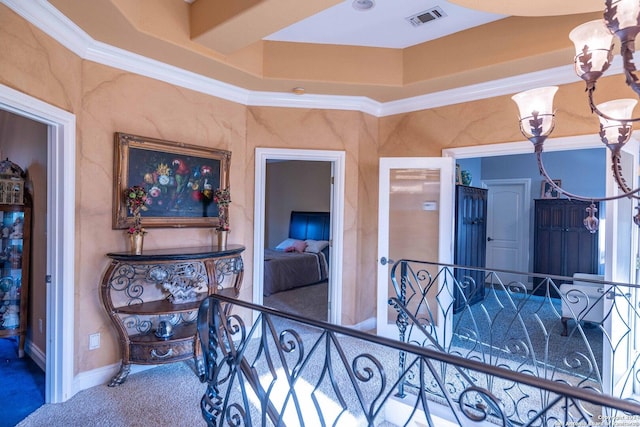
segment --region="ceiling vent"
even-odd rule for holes
[[[405,19],[415,27],[420,26],[429,22],[446,17],[448,15],[439,7],[437,6],[430,9],[413,15],[406,18]]]

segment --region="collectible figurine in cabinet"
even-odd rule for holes
[[[0,197],[0,263],[0,338],[15,336],[19,338],[18,349],[18,357],[23,357],[26,336],[29,281],[30,244],[31,230],[31,213],[32,207],[31,198],[28,192],[24,192],[24,173],[21,168],[8,160],[0,161],[0,183],[3,188],[12,188],[11,197]]]

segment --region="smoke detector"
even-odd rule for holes
[[[375,4],[373,0],[354,0],[352,4],[352,7],[357,10],[361,11],[365,11],[370,9],[374,7]]]
[[[447,16],[447,14],[438,6],[432,8],[405,18],[411,24],[416,27],[427,23]]]

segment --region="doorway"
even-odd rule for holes
[[[66,401],[73,396],[74,325],[75,249],[75,133],[76,124],[74,115],[37,99],[0,84],[0,109],[45,124],[47,128],[47,155],[46,178],[47,184],[46,237],[46,313],[45,396],[45,403],[57,403]]]
[[[531,179],[501,179],[499,180],[482,180],[482,186],[488,189],[488,200],[486,258],[486,267],[490,269],[512,270],[523,272],[528,271],[529,261],[529,238],[531,186]],[[504,273],[500,275],[509,283],[518,282],[530,287],[526,275]]]
[[[281,149],[256,148],[255,179],[254,247],[253,301],[257,304],[264,304],[264,253],[267,242],[265,238],[266,225],[267,187],[267,163],[275,161],[303,161],[328,162],[331,166],[330,214],[331,242],[329,261],[330,269],[327,294],[328,300],[328,321],[335,324],[341,324],[342,271],[343,225],[344,199],[344,171],[345,155],[344,151]]]
[[[269,307],[321,321],[328,321],[328,278],[330,274],[329,254],[330,248],[317,254],[311,253],[307,247],[301,254],[290,253],[284,254],[274,249],[291,239],[291,222],[299,223],[305,219],[318,218],[318,225],[330,217],[331,203],[331,185],[332,163],[323,161],[291,160],[268,160],[267,164],[265,188],[265,259],[274,258],[265,264],[264,295],[263,304]],[[272,274],[282,270],[278,268],[274,271],[275,266],[288,261],[287,276],[292,280],[285,286],[283,282],[273,283]],[[302,269],[302,263],[314,264],[311,270]],[[313,239],[306,232],[298,238]],[[318,216],[305,216],[312,211]],[[274,286],[278,291],[270,292]],[[326,240],[330,237],[327,233]]]

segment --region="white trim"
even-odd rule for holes
[[[97,386],[104,386],[109,383],[112,378],[120,371],[121,363],[117,361],[117,363],[82,372],[77,375],[74,380],[74,389],[79,391],[82,390]],[[148,365],[130,364],[130,372],[127,378],[130,378],[131,376],[144,371],[158,367],[160,365]]]
[[[534,153],[533,145],[528,141],[521,141],[517,142],[513,142],[445,149],[442,150],[442,157],[452,157],[458,159],[481,157],[488,157],[521,154],[530,154]],[[604,147],[597,134],[586,135],[554,138],[548,138],[545,143],[544,150],[546,152],[595,148],[602,148]]]
[[[342,96],[306,94],[300,95],[284,92],[269,92],[251,91],[188,71],[96,41],[48,2],[43,0],[0,0],[15,12],[83,59],[150,77],[172,84],[245,105],[277,107],[330,109],[359,111],[378,117],[416,111],[510,94],[540,86],[574,83],[581,81],[574,73],[572,64],[506,78],[480,83],[424,95],[383,103],[361,96]],[[617,56],[608,71],[608,75],[618,74],[622,72],[621,59]]]
[[[363,321],[353,325],[347,326],[350,328],[355,330],[364,331],[362,332],[374,331],[376,328],[376,319],[375,317],[371,317]]]
[[[332,162],[334,183],[332,187],[331,226],[331,232],[332,244],[330,254],[330,260],[331,272],[329,280],[329,287],[331,306],[329,322],[341,325],[343,258],[344,210],[345,160],[345,151],[337,151],[265,148],[264,148],[256,148],[255,159],[254,239],[253,270],[253,303],[262,304],[263,300],[263,279],[264,273],[265,195],[266,165],[268,159],[321,161]]]
[[[29,356],[36,364],[41,370],[46,371],[46,354],[42,350],[42,349],[34,345],[33,341],[27,340],[25,344],[25,353],[29,355]]]
[[[46,298],[47,321],[46,334],[47,339],[45,401],[49,403],[66,402],[75,392],[72,387],[74,371],[74,339],[75,247],[75,134],[76,126],[75,115],[8,87],[0,84],[0,108],[48,125],[47,196],[47,274],[51,276],[51,283],[47,285]]]

